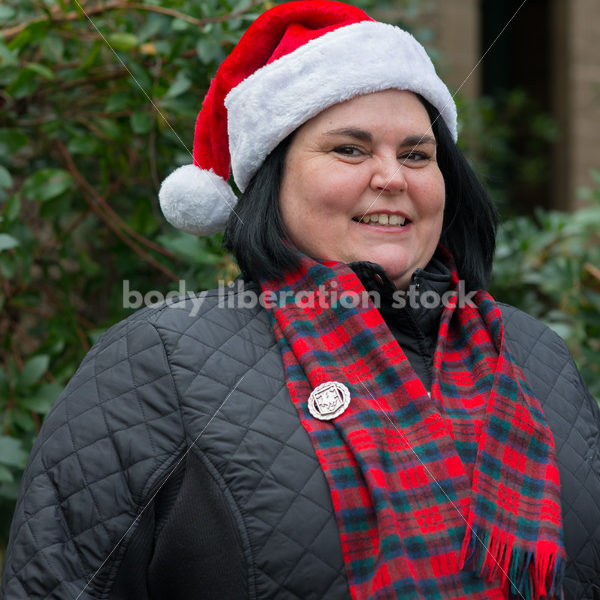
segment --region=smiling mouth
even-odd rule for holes
[[[365,215],[361,217],[353,217],[353,221],[364,224],[384,226],[406,226],[411,221],[400,215],[397,215],[384,213],[374,214]]]

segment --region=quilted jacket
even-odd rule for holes
[[[47,418],[30,456],[12,526],[1,591],[3,598],[102,599],[190,598],[208,600],[264,599],[349,599],[340,544],[327,484],[308,437],[289,398],[280,355],[266,313],[261,307],[224,309],[215,290],[175,304],[145,309],[110,329],[91,350]],[[564,590],[566,600],[600,599],[600,412],[583,384],[563,341],[544,325],[513,307],[503,306],[506,339],[542,404],[555,439],[560,473],[566,547],[569,557]],[[171,506],[185,506],[175,517]]]

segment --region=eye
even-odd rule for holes
[[[350,145],[341,145],[343,146],[338,146],[333,149],[334,152],[343,156],[348,157],[359,157],[364,155],[366,153],[362,149],[356,146]]]
[[[426,153],[422,151],[411,151],[406,153],[399,156],[400,160],[408,162],[420,162],[429,160],[430,156]]]

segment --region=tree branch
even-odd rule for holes
[[[600,283],[600,269],[590,263],[585,263],[584,268],[588,273]]]
[[[56,145],[68,170],[85,193],[84,196],[94,211],[122,241],[133,249],[140,257],[174,281],[178,281],[179,277],[167,267],[159,262],[131,239],[125,233],[121,228],[138,241],[143,244],[167,256],[175,258],[171,253],[157,244],[143,237],[122,220],[108,204],[94,189],[77,168],[69,152],[61,141],[57,140]]]
[[[92,17],[113,10],[142,10],[162,14],[185,21],[197,27],[201,27],[209,23],[222,22],[239,17],[255,6],[262,3],[262,0],[254,0],[246,9],[233,12],[229,14],[217,17],[208,17],[199,19],[173,9],[134,2],[129,2],[122,0],[114,0],[101,5],[87,8],[83,7],[86,17]],[[21,33],[25,28],[34,23],[49,21],[56,23],[77,21],[83,18],[80,12],[76,11],[61,14],[59,7],[53,7],[50,11],[50,16],[41,17],[0,31],[1,34],[6,42]]]

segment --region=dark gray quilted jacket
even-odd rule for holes
[[[89,353],[47,419],[30,456],[14,518],[2,586],[3,597],[12,600],[29,598],[96,599],[194,598],[200,600],[271,599],[341,599],[349,597],[338,535],[326,480],[288,394],[279,353],[265,311],[258,308],[232,310],[218,307],[216,292],[207,294],[200,309],[189,300],[168,307],[145,309],[109,330]],[[544,409],[556,441],[561,481],[566,546],[569,557],[565,587],[566,599],[600,599],[600,416],[597,405],[587,391],[562,340],[542,324],[514,308],[503,306],[506,337]],[[173,517],[173,506],[187,506]]]

